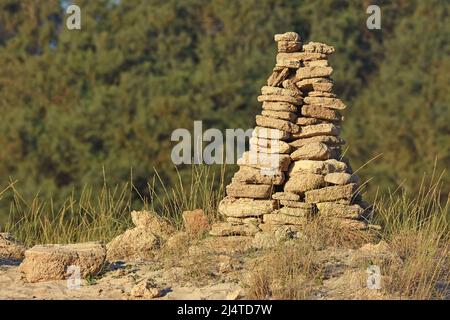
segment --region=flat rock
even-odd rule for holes
[[[306,117],[310,117],[320,119],[332,121],[341,121],[342,117],[338,111],[331,109],[322,107],[321,105],[303,105],[301,109],[301,114]]]
[[[284,184],[285,178],[285,174],[280,171],[273,171],[267,172],[263,170],[256,168],[245,166],[240,166],[240,168],[233,177],[233,182],[239,182],[247,184],[280,185]]]
[[[298,107],[297,106],[287,102],[278,102],[264,101],[262,105],[262,109],[264,110],[271,111],[290,112],[296,113],[298,111]]]
[[[14,238],[12,234],[8,233],[0,233],[0,260],[20,260],[24,259],[26,247]]]
[[[261,230],[258,227],[252,224],[235,224],[228,222],[222,222],[213,224],[211,229],[209,233],[213,236],[252,236]]]
[[[255,217],[260,216],[271,213],[276,207],[276,200],[259,200],[244,198],[239,198],[225,197],[219,204],[218,209],[219,213],[225,216],[230,217],[242,218],[247,217]]]
[[[278,200],[291,201],[298,201],[300,200],[300,196],[294,193],[288,192],[278,192],[272,195],[272,199]]]
[[[58,244],[40,245],[35,246],[25,252],[25,258],[18,269],[22,272],[27,282],[35,282],[67,279],[70,275],[71,267],[78,267],[80,272],[80,277],[85,278],[90,275],[95,276],[101,271],[105,262],[106,254],[105,246],[99,243],[90,242],[88,243],[83,243],[62,245]]]
[[[298,117],[296,121],[296,124],[300,126],[305,126],[318,124],[323,122],[322,121],[318,119],[314,118],[302,117]]]
[[[308,173],[298,174],[298,173],[290,176],[289,180],[285,183],[284,189],[285,191],[294,193],[298,194],[302,194],[306,191],[320,188],[326,185],[323,176],[319,174]]]
[[[228,217],[227,216],[226,221],[232,224],[253,224],[257,226],[262,222],[262,220],[261,218],[253,217],[242,218],[232,217]]]
[[[277,95],[290,96],[296,98],[302,97],[302,93],[298,89],[294,90],[291,90],[279,87],[267,86],[262,86],[261,91],[262,95]]]
[[[346,218],[353,219],[358,219],[365,210],[356,204],[354,205],[349,205],[341,204],[334,202],[324,202],[322,203],[317,203],[316,205],[318,209],[320,215],[332,217]]]
[[[301,80],[296,82],[296,86],[301,90],[304,91],[308,90],[310,91],[331,92],[333,87],[333,83],[331,79],[321,77],[319,78],[310,78]]]
[[[330,158],[331,154],[330,148],[326,144],[319,142],[315,142],[310,144],[307,144],[299,148],[290,155],[291,159],[295,161],[298,160],[325,160]]]
[[[299,97],[295,97],[280,95],[275,95],[271,94],[273,95],[261,95],[257,97],[257,100],[260,102],[270,101],[275,102],[285,102],[290,103],[296,105],[301,105],[303,100],[303,98]]]
[[[343,172],[336,172],[334,173],[330,173],[325,176],[325,181],[328,183],[334,184],[341,185],[352,183],[357,183],[358,181],[357,177],[351,174]]]
[[[276,214],[268,214],[263,216],[264,225],[265,224],[286,225],[298,225],[302,226],[306,224],[307,222],[307,218],[303,217],[289,216],[284,214],[278,213],[274,213]]]
[[[321,59],[319,60],[305,61],[304,64],[305,67],[327,67],[329,66],[328,62],[329,61],[325,59]]]
[[[280,200],[280,204],[287,207],[296,208],[300,208],[306,210],[310,210],[308,211],[314,212],[315,208],[315,206],[314,204],[297,201]]]
[[[304,218],[310,217],[314,212],[313,208],[311,207],[288,207],[286,206],[279,209],[272,214],[281,214],[290,216],[301,217],[306,217]]]
[[[329,159],[324,161],[316,160],[299,160],[294,162],[291,166],[289,171],[291,175],[295,174],[296,172],[303,173],[311,173],[325,175],[329,173],[336,172],[345,172],[347,169],[347,165],[343,162],[333,159]]]
[[[290,121],[289,122],[295,123],[297,118],[297,115],[294,113],[293,112],[281,111],[263,110],[261,114],[264,116],[274,118]]]
[[[209,230],[210,226],[209,222],[207,217],[202,209],[198,209],[190,211],[184,211],[182,214],[183,219],[185,228],[187,233],[194,236],[200,235],[204,233]]]
[[[258,127],[255,127],[252,133],[252,137],[256,137],[266,139],[281,140],[285,140],[289,139],[291,135],[289,132],[283,131],[277,129],[260,127],[256,126]]]
[[[278,52],[294,52],[301,51],[302,49],[302,43],[298,41],[278,41],[277,44],[278,48]]]
[[[342,110],[346,109],[346,105],[339,99],[338,98],[322,97],[312,97],[308,96],[304,98],[304,102],[305,104],[316,105],[320,105],[323,107],[331,109]]]
[[[335,51],[334,47],[327,45],[323,43],[315,42],[310,42],[304,45],[303,46],[303,51],[308,52],[313,52],[325,54],[329,55],[330,54],[334,53]]]
[[[267,80],[267,85],[270,86],[277,86],[282,83],[282,81],[286,79],[289,75],[290,73],[290,69],[286,67],[275,67],[272,73]]]
[[[252,184],[230,183],[226,188],[226,192],[228,196],[233,197],[249,198],[260,199],[266,199],[270,198],[272,191],[273,186],[269,185],[256,184]]]
[[[150,228],[144,227],[137,227],[132,229],[127,230],[122,234],[116,237],[107,244],[107,260],[111,262],[123,260],[148,260],[153,259],[157,251],[160,247],[162,243],[161,237],[153,233]]]
[[[286,60],[302,62],[307,61],[322,60],[326,58],[325,54],[309,52],[299,52],[283,53],[281,52],[277,54],[276,59],[278,61]]]
[[[295,32],[288,32],[280,34],[276,34],[274,35],[274,39],[276,42],[283,41],[297,41],[297,42],[301,40],[299,34]]]
[[[266,175],[270,175],[277,174],[281,171],[287,171],[289,167],[291,160],[289,154],[271,154],[251,151],[251,152],[248,151],[243,153],[242,157],[237,160],[237,164],[261,169],[261,173]]]
[[[131,216],[133,224],[137,227],[141,227],[146,228],[151,232],[156,235],[164,239],[169,237],[175,232],[175,228],[164,218],[159,215],[156,212],[143,210],[141,211],[132,211]]]
[[[337,136],[341,133],[339,127],[331,123],[322,123],[320,124],[313,125],[307,126],[302,126],[298,132],[293,132],[292,137],[297,139],[300,138],[307,138],[317,136],[329,135],[333,136]]]
[[[310,91],[309,93],[308,91],[308,96],[313,97],[326,97],[333,98],[337,97],[336,94],[330,92],[314,91]]]
[[[345,144],[345,140],[340,137],[334,136],[329,136],[323,135],[321,136],[316,136],[308,138],[303,138],[297,139],[289,143],[292,147],[298,148],[305,145],[316,142],[320,142],[326,144],[330,146],[340,146]]]
[[[322,77],[329,77],[333,72],[333,68],[329,67],[313,66],[315,67],[306,67],[298,68],[296,72],[296,76],[297,82],[300,81],[304,79]]]
[[[253,138],[250,138],[249,142],[251,146],[258,146],[272,151],[275,153],[290,153],[291,149],[291,147],[288,143],[281,140],[270,139],[266,139],[255,137],[251,137]],[[271,152],[264,152],[267,153],[273,153]]]
[[[299,130],[299,126],[292,122],[280,119],[259,115],[257,115],[256,118],[256,124],[259,126],[264,127],[273,128],[291,133],[297,133]]]
[[[348,185],[326,187],[319,189],[305,192],[305,202],[312,203],[328,202],[337,200],[342,199],[349,199],[353,196],[356,189],[356,184],[346,184]]]

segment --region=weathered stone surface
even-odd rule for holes
[[[300,90],[296,85],[295,83],[296,81],[294,77],[290,77],[283,81],[281,85],[282,85],[283,88],[288,89],[294,91],[298,91]],[[301,90],[300,93],[302,93]]]
[[[267,139],[281,140],[285,140],[289,139],[291,135],[289,132],[283,131],[277,129],[260,127],[256,126],[258,127],[255,127],[252,133],[252,137],[255,137]]]
[[[308,52],[293,52],[291,53],[278,53],[276,57],[277,62],[278,61],[284,60],[297,61],[301,61],[299,62],[306,61],[321,60],[327,57],[326,56],[325,54]]]
[[[329,60],[323,59],[319,60],[307,61],[304,62],[304,66],[309,67],[327,67],[329,66],[328,61]]]
[[[277,42],[278,48],[278,52],[294,52],[301,51],[302,49],[302,43],[298,41],[279,41]]]
[[[334,184],[341,185],[352,183],[357,183],[358,181],[357,177],[351,174],[343,172],[336,172],[334,173],[330,173],[325,176],[325,181],[328,183]]]
[[[243,236],[252,236],[261,230],[258,227],[252,224],[235,224],[228,222],[217,223],[213,224],[211,229],[209,233],[213,236],[234,236],[238,235]]]
[[[267,175],[276,174],[280,171],[287,171],[289,167],[291,160],[289,154],[272,154],[252,152],[244,152],[241,158],[237,160],[237,164],[261,169],[266,170],[260,173]]]
[[[321,189],[313,190],[305,192],[305,201],[309,203],[329,202],[341,199],[347,199],[351,198],[356,190],[356,184],[346,184],[348,185],[326,187]]]
[[[8,233],[0,233],[0,260],[4,259],[7,260],[23,260],[26,248],[26,247],[14,238],[12,234]]]
[[[301,147],[295,151],[290,155],[291,159],[295,161],[298,160],[325,160],[330,158],[331,152],[329,147],[325,144],[318,142],[313,142],[315,143],[308,144]]]
[[[262,110],[279,111],[291,112],[295,113],[298,111],[298,107],[295,105],[285,102],[276,102],[266,101],[262,103]]]
[[[264,116],[274,118],[285,120],[294,123],[296,122],[297,116],[295,113],[283,111],[277,111],[263,110],[261,114]]]
[[[279,243],[293,239],[300,238],[301,236],[301,227],[292,225],[284,225],[266,224],[262,224],[261,227],[263,231],[256,234],[251,245],[255,248],[260,249],[269,249],[274,247],[278,245]]]
[[[280,171],[271,171],[269,172],[261,169],[245,166],[240,166],[239,171],[233,176],[232,181],[233,182],[248,184],[278,185],[282,185],[285,180],[285,174]]]
[[[290,103],[296,105],[301,105],[303,100],[301,97],[295,97],[280,95],[275,95],[271,94],[273,95],[261,95],[257,97],[257,100],[260,102],[270,101],[275,102],[285,102]]]
[[[296,72],[296,76],[297,82],[302,80],[305,79],[321,77],[327,77],[331,75],[333,71],[334,70],[330,67],[322,67],[319,66],[315,67],[306,67],[298,68]]]
[[[153,299],[161,296],[162,295],[162,291],[160,290],[152,279],[147,279],[143,280],[133,287],[130,293],[131,297],[139,299]]]
[[[315,42],[310,42],[304,45],[303,46],[303,51],[308,52],[315,52],[329,55],[330,54],[334,53],[335,51],[334,47],[327,45],[323,43]]]
[[[137,227],[141,227],[149,229],[152,233],[164,239],[168,238],[171,235],[175,232],[175,228],[164,218],[160,216],[156,213],[151,211],[141,210],[143,211],[132,211],[131,214],[133,224]]]
[[[204,233],[209,230],[210,226],[209,222],[207,217],[202,209],[198,209],[191,211],[184,211],[182,214],[186,231],[190,235],[196,236]]]
[[[290,73],[290,69],[286,67],[275,67],[272,73],[267,80],[267,85],[270,86],[277,86],[284,80],[288,77]]]
[[[302,65],[301,61],[296,60],[284,59],[277,59],[276,64],[277,67],[284,67],[292,69],[297,69],[301,67]]]
[[[340,129],[336,125],[329,123],[322,123],[320,124],[313,125],[307,126],[302,126],[298,132],[293,132],[292,137],[293,138],[307,138],[317,136],[329,135],[334,136],[338,136],[340,133]]]
[[[277,95],[290,96],[295,98],[302,97],[302,93],[298,89],[294,90],[291,90],[279,87],[267,86],[262,86],[261,91],[262,95]]]
[[[272,195],[272,199],[279,200],[294,201],[298,201],[300,200],[300,196],[298,194],[287,192],[278,192]]]
[[[276,42],[283,41],[297,41],[297,42],[301,40],[299,34],[295,32],[288,32],[280,34],[276,34],[274,35],[274,39]]]
[[[341,100],[337,98],[323,97],[314,97],[308,96],[304,98],[304,102],[305,104],[316,105],[320,105],[323,107],[331,109],[342,110],[346,109],[346,106]]]
[[[225,197],[219,204],[218,209],[219,213],[226,216],[231,217],[235,217],[240,218],[261,216],[265,214],[271,213],[276,207],[276,200],[256,200],[252,199],[240,198]]]
[[[272,214],[282,214],[290,216],[301,217],[311,217],[314,212],[313,208],[312,206],[308,207],[307,206],[299,207],[290,207],[286,206],[279,209]],[[297,202],[300,203],[302,202]]]
[[[260,218],[252,217],[242,218],[232,217],[228,217],[227,216],[226,221],[232,224],[253,224],[257,226],[262,222],[262,219]]]
[[[303,138],[297,139],[289,143],[292,147],[298,148],[308,144],[316,142],[320,142],[326,144],[330,146],[338,146],[343,145],[345,144],[345,140],[344,140],[340,137],[332,136],[328,136],[322,135],[324,136],[316,136],[308,138]]]
[[[341,120],[341,116],[339,112],[335,110],[327,108],[325,108],[319,105],[303,105],[301,109],[301,113],[303,116],[310,117],[327,120],[334,121],[339,121]]]
[[[293,201],[284,200],[280,201],[280,204],[287,207],[295,208],[299,208],[306,209],[312,211],[314,211],[315,207],[314,204],[307,203],[298,201]]]
[[[322,123],[322,121],[318,119],[314,118],[300,117],[298,117],[296,123],[297,125],[304,126],[313,125],[317,124]]]
[[[107,245],[107,260],[111,262],[122,260],[148,260],[153,258],[156,252],[156,250],[160,248],[162,242],[160,237],[153,233],[150,228],[142,227],[137,227],[132,229],[127,230],[122,234],[116,237],[110,242]]]
[[[291,166],[289,171],[291,175],[295,174],[296,172],[303,173],[311,173],[325,175],[329,173],[336,172],[345,172],[347,169],[347,165],[343,162],[333,159],[329,159],[324,161],[314,160],[299,160],[294,162]]]
[[[284,187],[285,191],[294,193],[298,194],[302,194],[306,191],[320,188],[325,185],[324,177],[322,175],[318,174],[306,173],[300,174],[292,174],[289,179],[286,183]]]
[[[272,214],[267,214],[263,216],[263,220],[265,224],[271,224],[286,225],[284,224],[291,225],[299,225],[301,226],[306,224],[307,222],[307,218],[303,217],[290,216],[283,214],[279,213],[276,213]]]
[[[330,92],[314,91],[310,91],[309,93],[308,91],[308,96],[311,97],[326,97],[333,98],[337,97],[336,94]]]
[[[296,86],[302,91],[311,90],[323,92],[331,92],[333,87],[333,83],[331,79],[325,78],[319,77],[321,78],[314,78],[304,79],[296,82]]]
[[[259,126],[278,129],[284,131],[292,133],[297,133],[299,130],[299,126],[294,123],[284,120],[260,115],[256,115],[256,124]]]
[[[56,244],[46,245],[37,245],[25,252],[25,258],[18,269],[24,274],[25,278],[28,282],[35,282],[67,279],[70,274],[69,266],[74,266],[79,268],[81,277],[84,278],[90,275],[95,275],[100,272],[104,264],[106,256],[106,250],[104,245],[97,243],[92,242],[88,243],[83,243],[63,245]]]
[[[324,202],[322,203],[317,203],[316,205],[318,209],[320,215],[334,217],[347,218],[354,219],[358,219],[365,210],[356,204],[354,205],[347,205],[341,204],[334,202]]]
[[[275,151],[273,152],[282,153],[288,153],[291,151],[291,147],[288,143],[281,140],[269,139],[265,139],[256,137],[252,137],[249,141],[250,145],[259,146],[263,148],[269,149]],[[265,152],[268,153],[272,153],[270,152]]]
[[[228,196],[233,197],[251,198],[260,199],[266,199],[270,197],[272,190],[272,185],[252,184],[248,184],[230,183],[226,188],[226,192]]]

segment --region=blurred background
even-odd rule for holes
[[[342,134],[349,147],[347,154],[354,170],[371,161],[357,173],[369,182],[368,199],[401,185],[414,193],[418,189],[424,173],[441,172],[450,166],[450,40],[449,2],[436,0],[356,1],[323,0],[309,1],[247,0],[178,1],[101,0],[72,2],[81,8],[81,30],[67,30],[65,9],[71,2],[55,0],[0,0],[0,191],[12,181],[25,199],[32,199],[37,194],[58,204],[87,185],[95,191],[103,186],[105,176],[110,184],[119,184],[131,180],[144,196],[155,168],[168,186],[178,178],[170,157],[174,143],[169,140],[175,128],[192,128],[194,120],[203,120],[203,128],[251,128],[261,107],[256,98],[275,64],[276,47],[272,35],[289,31],[297,31],[305,41],[320,41],[334,46],[336,51],[329,61],[334,69],[335,92],[348,105]],[[381,30],[368,30],[366,7],[375,3],[381,7]],[[8,215],[10,195],[5,193],[0,204],[0,221]],[[450,193],[450,181],[444,176],[442,193]],[[184,175],[190,175],[191,168],[180,166],[178,170]],[[235,170],[232,166],[226,170],[231,174]]]

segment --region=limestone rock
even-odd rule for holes
[[[326,120],[333,121],[340,121],[342,117],[341,116],[338,111],[320,106],[321,105],[303,105],[301,109],[301,114],[304,116],[309,117]]]
[[[290,155],[292,160],[296,161],[297,160],[325,160],[330,158],[331,153],[330,149],[327,145],[320,142],[315,142],[310,144],[307,144],[299,148]]]
[[[325,181],[332,184],[343,185],[351,183],[357,183],[358,181],[357,177],[351,174],[343,172],[337,172],[333,173],[330,173],[325,176]]]
[[[268,149],[278,153],[289,153],[291,149],[290,145],[288,143],[281,140],[263,139],[264,138],[251,137],[249,141],[251,146],[260,146],[260,147]]]
[[[263,170],[256,168],[245,166],[241,166],[237,173],[233,177],[233,182],[239,182],[247,184],[279,185],[283,184],[285,180],[285,176],[283,172],[279,171],[275,171],[268,173]]]
[[[58,244],[44,245],[37,245],[25,252],[25,258],[18,269],[24,274],[26,281],[31,282],[35,282],[67,279],[70,271],[69,267],[74,266],[80,269],[80,277],[84,278],[90,275],[97,275],[102,269],[105,261],[106,253],[105,246],[99,243],[89,242],[91,243],[83,243],[63,245]]]
[[[316,67],[306,67],[298,68],[296,72],[296,76],[297,82],[302,80],[305,79],[321,77],[326,77],[330,76],[333,72],[333,68],[329,67],[322,67],[318,66]]]
[[[182,214],[186,231],[190,235],[196,236],[202,234],[207,231],[210,227],[208,219],[202,209],[198,209],[191,211],[184,211]]]
[[[300,126],[304,126],[313,125],[321,123],[321,120],[313,118],[303,117],[298,117],[296,123],[296,124]]]
[[[282,200],[281,199],[280,204],[286,207],[295,208],[299,208],[304,209],[309,211],[314,212],[315,208],[314,204],[307,203],[298,201],[294,201]]]
[[[272,199],[286,201],[298,201],[300,200],[300,196],[298,194],[287,192],[278,192],[272,195]]]
[[[260,102],[270,101],[275,102],[285,102],[290,103],[296,105],[301,105],[303,100],[301,97],[295,97],[280,95],[261,95],[256,99]]]
[[[308,96],[304,98],[304,103],[307,104],[316,105],[320,105],[323,107],[329,108],[331,109],[342,110],[346,109],[346,105],[339,99],[338,98],[320,97],[312,97]]]
[[[272,175],[277,174],[281,171],[287,171],[291,161],[289,154],[270,154],[258,152],[250,151],[252,152],[244,152],[241,158],[237,159],[237,164],[250,167],[262,169],[261,173],[267,175]]]
[[[279,111],[263,110],[261,114],[264,116],[274,118],[285,120],[295,123],[297,116],[295,113],[283,111]]]
[[[223,222],[221,223],[217,223],[213,224],[211,229],[209,233],[213,236],[238,236],[236,235],[245,236],[252,236],[256,234],[256,233],[260,231],[258,227],[252,224],[235,224],[228,222]]]
[[[252,133],[252,137],[256,137],[265,139],[284,140],[288,139],[291,135],[289,132],[283,131],[277,129],[260,127],[256,126],[258,127],[255,127]]]
[[[293,174],[297,172],[302,173],[311,173],[325,175],[329,173],[336,172],[345,172],[347,169],[347,165],[343,162],[333,159],[329,159],[324,161],[314,160],[300,160],[296,161],[291,165],[290,170],[290,174]]]
[[[262,108],[263,110],[272,111],[278,111],[291,112],[296,113],[298,109],[298,107],[297,106],[287,102],[278,102],[266,101],[262,103]]]
[[[219,213],[226,216],[231,217],[236,217],[240,218],[261,216],[265,214],[271,213],[276,207],[276,201],[272,200],[258,200],[243,198],[239,198],[225,197],[219,204],[218,209]]]
[[[358,219],[365,210],[356,204],[354,205],[349,205],[341,204],[334,202],[324,202],[322,203],[317,203],[316,205],[318,209],[320,215],[334,217],[354,219]]]
[[[325,92],[331,92],[333,87],[333,83],[331,79],[325,78],[319,77],[321,78],[310,78],[301,80],[296,82],[296,85],[300,90],[305,91],[305,90]]]
[[[279,41],[277,42],[278,48],[278,52],[294,52],[301,51],[302,49],[302,43],[298,41]]]
[[[260,199],[266,199],[270,197],[272,190],[272,185],[264,185],[260,184],[258,185],[252,184],[230,183],[226,188],[226,192],[228,196],[233,197],[251,198]]]
[[[8,233],[0,233],[0,260],[4,259],[7,260],[23,260],[26,248],[26,247],[14,238],[12,234]]]
[[[304,64],[305,67],[329,67],[328,60],[324,59],[322,59],[320,60],[305,61]]]
[[[268,214],[263,216],[263,220],[265,224],[286,225],[298,225],[302,226],[306,224],[307,222],[307,218],[303,217],[290,216],[279,213],[274,213],[276,214]]]
[[[285,67],[275,67],[273,70],[272,74],[269,77],[267,81],[267,85],[270,86],[277,86],[284,80],[288,77],[290,73],[290,69]]]
[[[322,60],[326,58],[326,54],[307,52],[299,52],[283,53],[281,52],[277,54],[276,59],[278,61],[285,61],[283,60],[289,61],[293,61],[302,62],[307,61]]]
[[[305,201],[309,203],[315,203],[335,201],[335,200],[352,198],[353,195],[356,190],[356,184],[346,184],[348,185],[336,186],[332,186],[310,191],[305,192]]]
[[[308,91],[308,96],[311,97],[324,97],[335,98],[337,97],[336,94],[330,92],[314,91],[310,91],[309,93]]]
[[[322,175],[318,174],[306,173],[298,174],[292,175],[286,183],[284,189],[285,191],[294,193],[298,194],[302,194],[306,191],[320,188],[325,185],[324,177]]]
[[[335,51],[334,47],[322,43],[316,42],[310,42],[307,44],[303,45],[303,51],[308,52],[314,52],[326,54],[328,55],[334,53]]]
[[[153,233],[158,236],[164,239],[168,238],[172,234],[175,232],[175,228],[165,219],[154,212],[150,211],[142,210],[144,211],[132,211],[131,214],[133,224],[137,227],[141,227],[149,229]]]
[[[279,34],[275,34],[274,39],[276,42],[283,41],[300,41],[300,36],[295,32],[285,32],[287,33]]]
[[[143,280],[133,287],[130,293],[131,297],[135,298],[144,299],[153,299],[161,296],[162,294],[161,290],[160,290],[152,279],[146,279],[144,280]]]
[[[272,128],[278,129],[287,132],[292,133],[296,133],[299,131],[299,127],[295,124],[291,122],[284,120],[269,117],[260,115],[256,115],[256,123],[258,126]]]
[[[297,89],[298,90],[291,90],[279,87],[267,86],[262,86],[261,91],[262,95],[275,95],[290,96],[296,98],[302,97],[302,93]]]
[[[292,138],[307,138],[317,136],[329,135],[333,136],[337,136],[341,133],[339,127],[338,127],[333,124],[329,123],[322,123],[320,124],[312,125],[308,126],[304,126],[300,127],[300,131],[296,132],[293,132]]]
[[[226,221],[234,225],[235,224],[252,224],[256,226],[258,226],[262,221],[262,219],[254,217],[240,218],[232,217],[228,217],[227,216]]]
[[[306,217],[304,218],[310,217],[313,213],[313,207],[288,207],[286,206],[279,209],[272,214],[283,214],[289,216],[302,217]]]
[[[160,248],[162,242],[160,237],[152,232],[151,229],[144,227],[136,227],[136,228],[127,230],[122,234],[116,237],[110,242],[107,245],[107,260],[111,262],[122,260],[146,260],[151,259],[154,257],[156,250]]]
[[[316,142],[320,142],[326,144],[330,146],[338,146],[343,145],[345,144],[345,140],[344,140],[340,137],[332,136],[328,136],[322,135],[324,136],[316,136],[308,138],[303,138],[297,139],[289,143],[292,147],[298,148],[308,144]]]

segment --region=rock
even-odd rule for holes
[[[299,127],[295,124],[291,122],[284,120],[274,118],[260,115],[256,115],[256,124],[259,126],[264,127],[273,128],[287,132],[292,133],[296,133],[299,131]]]
[[[233,177],[232,182],[239,182],[249,184],[281,185],[285,182],[285,177],[284,173],[280,171],[266,172],[260,169],[246,166],[240,166],[240,168],[236,174]]]
[[[339,99],[338,98],[320,97],[311,97],[309,96],[304,98],[304,104],[316,105],[320,105],[323,107],[331,109],[342,110],[346,109],[346,105]]]
[[[346,184],[348,185],[326,187],[321,189],[309,191],[305,192],[305,202],[311,203],[328,202],[337,200],[342,199],[347,199],[351,198],[356,190],[356,184]]]
[[[156,213],[151,211],[147,211],[143,210],[144,211],[132,211],[131,214],[133,224],[137,227],[141,227],[149,229],[153,233],[158,236],[164,239],[168,238],[172,234],[175,232],[175,228],[165,219]]]
[[[297,69],[301,67],[302,65],[301,61],[296,60],[282,59],[277,59],[276,64],[277,67],[284,67],[292,69]]]
[[[226,192],[228,196],[233,197],[249,198],[262,199],[269,199],[272,192],[272,185],[264,185],[260,184],[258,185],[252,184],[230,183],[226,188]]]
[[[37,245],[25,251],[25,258],[19,267],[19,269],[24,275],[27,282],[35,282],[67,279],[69,267],[74,266],[78,267],[80,271],[80,277],[85,278],[90,275],[96,276],[102,270],[106,256],[106,251],[105,246],[99,243],[90,242],[88,243],[83,243],[63,245],[57,244],[41,245]]]
[[[262,219],[254,217],[240,218],[232,217],[228,217],[227,216],[226,221],[232,224],[252,224],[257,226],[258,225],[262,222]]]
[[[256,234],[255,235],[252,244],[253,247],[259,249],[268,249],[276,247],[279,243],[273,233],[265,232],[260,232]]]
[[[293,133],[292,137],[297,139],[300,138],[307,138],[317,136],[329,135],[333,136],[337,136],[341,133],[339,127],[335,126],[334,124],[328,123],[322,123],[320,124],[313,125],[307,126],[302,126],[299,131]]]
[[[329,66],[328,61],[329,60],[323,59],[320,60],[306,61],[304,63],[305,68],[306,67],[327,67]]]
[[[277,246],[282,242],[288,241],[292,239],[301,238],[301,233],[299,227],[295,225],[285,225],[267,224],[263,224],[259,226],[265,230],[256,234],[251,245],[255,248],[260,249],[269,249]]]
[[[279,34],[275,34],[274,39],[276,42],[283,41],[300,41],[300,36],[295,32],[285,32],[287,33]]]
[[[262,108],[263,110],[272,111],[278,111],[291,112],[296,113],[298,109],[298,107],[297,106],[287,102],[280,102],[266,101],[262,103]]]
[[[316,42],[310,42],[307,44],[303,45],[303,51],[308,52],[313,52],[325,54],[329,55],[330,54],[334,53],[335,51],[334,47],[322,43]]]
[[[184,211],[182,215],[183,217],[185,228],[189,235],[197,236],[204,233],[209,230],[210,227],[208,219],[202,209],[198,209],[191,211]]]
[[[303,105],[301,109],[301,114],[304,116],[309,117],[326,120],[333,121],[339,121],[341,120],[341,116],[339,112],[335,110],[327,108],[325,108],[319,105]]]
[[[275,67],[272,73],[267,80],[267,85],[270,86],[277,86],[284,80],[289,76],[290,70],[289,68],[283,67]]]
[[[268,169],[262,171],[261,174],[268,175],[272,175],[277,174],[281,171],[287,171],[291,162],[290,156],[286,154],[270,154],[255,152],[244,152],[241,158],[237,160],[237,164],[250,167],[262,169]]]
[[[322,135],[324,136],[316,136],[308,138],[301,138],[296,140],[289,143],[292,147],[298,148],[311,143],[316,142],[320,142],[326,144],[330,146],[338,146],[343,145],[345,144],[345,140],[344,140],[340,137],[332,136],[328,136]]]
[[[290,155],[291,159],[295,161],[298,160],[325,160],[330,158],[331,154],[331,150],[327,145],[320,142],[315,142],[313,143],[304,145],[295,151]]]
[[[263,216],[263,220],[265,224],[292,225],[298,225],[302,226],[306,224],[307,222],[307,218],[303,217],[298,217],[285,215],[280,213],[275,213],[277,214],[268,214]]]
[[[283,207],[274,212],[273,214],[281,214],[289,216],[302,217],[306,218],[312,216],[313,212],[313,207],[309,207],[309,208],[305,206],[303,207]],[[302,202],[297,202],[300,203]]]
[[[285,120],[295,123],[297,116],[295,113],[283,111],[279,111],[263,110],[261,114],[266,117],[268,117]]]
[[[326,77],[330,76],[333,72],[333,68],[329,67],[322,67],[318,66],[316,67],[302,67],[297,69],[296,74],[296,78],[297,82],[302,80],[304,79],[322,77]]]
[[[300,174],[293,174],[289,179],[285,185],[284,188],[285,191],[294,193],[298,194],[302,194],[306,191],[320,188],[326,185],[323,176],[319,174],[307,173],[302,173]]]
[[[228,222],[217,223],[213,224],[211,229],[209,233],[212,236],[252,236],[256,234],[256,233],[260,231],[258,227],[252,224],[235,224]]]
[[[278,48],[278,52],[294,52],[301,51],[302,49],[302,43],[297,41],[279,41],[277,42]]]
[[[135,298],[146,299],[153,299],[161,296],[162,295],[162,291],[156,286],[155,282],[151,279],[147,279],[143,280],[133,287],[130,293],[131,297]]]
[[[243,198],[239,198],[225,197],[219,204],[218,209],[219,213],[226,216],[231,217],[239,217],[237,218],[262,216],[271,212],[276,208],[276,201],[272,200],[258,200]]]
[[[336,94],[330,92],[314,91],[310,91],[309,93],[308,91],[308,96],[313,97],[324,97],[335,98],[336,96]]]
[[[364,255],[376,257],[379,256],[388,256],[392,254],[391,250],[388,244],[388,243],[383,240],[377,244],[373,244],[369,243],[364,245],[358,249],[359,253],[361,253]]]
[[[309,173],[325,175],[332,172],[345,172],[347,169],[347,165],[343,162],[338,161],[334,159],[329,159],[324,161],[314,160],[299,160],[294,162],[291,166],[289,171],[291,175],[297,172],[302,173]]]
[[[26,247],[14,238],[12,234],[8,233],[0,233],[0,260],[21,260],[24,258]]]
[[[252,137],[264,138],[265,139],[285,140],[289,138],[290,138],[290,133],[276,129],[271,128],[255,127],[252,133]]]
[[[297,125],[304,126],[317,124],[322,122],[319,119],[303,117],[298,117],[296,123]]]
[[[306,52],[297,52],[285,53],[279,52],[276,57],[276,61],[295,61],[300,62],[318,60],[322,60],[326,58],[325,54]]]
[[[296,90],[291,90],[279,87],[266,86],[262,86],[261,91],[262,95],[275,95],[290,96],[296,98],[302,98],[302,94],[298,89]]]
[[[307,90],[312,91],[331,92],[333,87],[333,81],[327,78],[310,78],[308,79],[304,79],[296,82],[296,85],[300,90],[305,91]]]
[[[107,245],[107,260],[111,262],[122,260],[148,260],[153,258],[157,249],[159,249],[162,241],[160,237],[152,232],[151,229],[144,227],[136,227],[136,228],[127,230],[122,234],[116,237],[110,242]]]
[[[281,140],[263,139],[264,138],[251,137],[249,141],[251,146],[257,146],[273,151],[278,151],[278,153],[289,153],[291,149],[290,145],[288,143]]]
[[[315,206],[313,204],[297,201],[280,200],[280,204],[287,207],[295,208],[299,208],[304,209],[310,211],[311,211],[312,214],[315,210]]]
[[[293,201],[298,201],[300,200],[300,196],[294,193],[286,192],[278,192],[272,195],[272,199],[278,200]]]
[[[261,95],[256,98],[260,102],[267,102],[265,101],[274,102],[285,102],[296,105],[301,105],[303,100],[301,97],[295,97],[280,95]]]
[[[316,205],[318,209],[320,215],[326,216],[352,219],[356,219],[360,218],[360,216],[365,210],[356,204],[354,205],[349,205],[341,204],[333,202],[324,202],[322,203],[317,203]]]
[[[343,172],[336,172],[334,173],[330,173],[325,176],[325,181],[328,183],[334,184],[341,185],[352,183],[357,183],[358,181],[357,177],[351,174]]]

